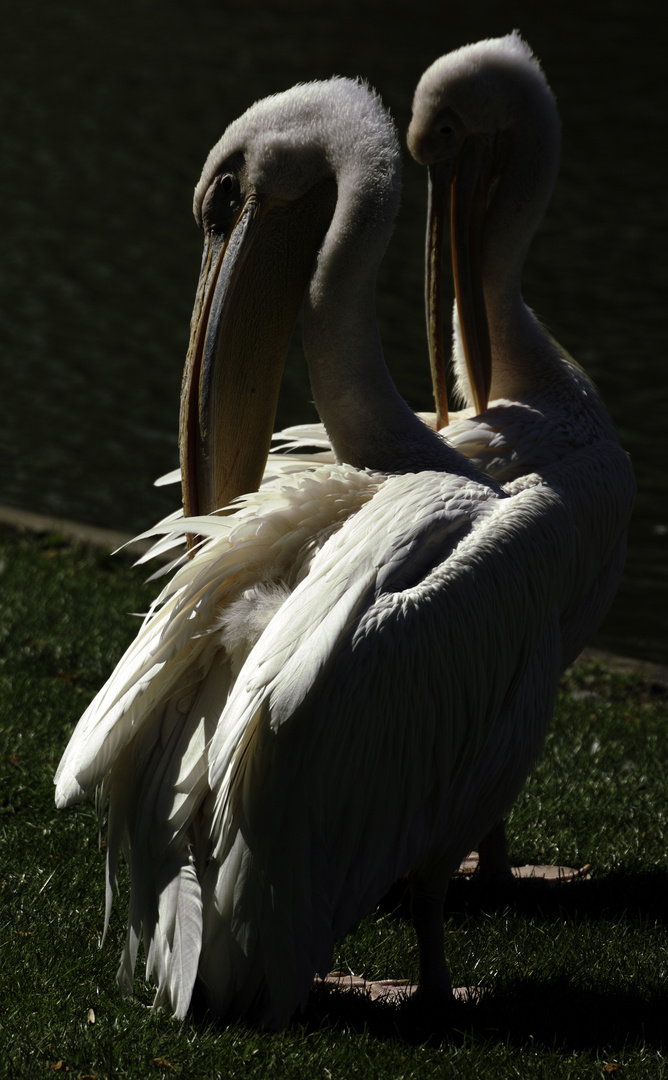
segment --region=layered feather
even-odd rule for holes
[[[537,485],[508,498],[493,486],[440,472],[387,476],[336,466],[323,466],[275,483],[242,501],[234,514],[197,521],[207,538],[164,590],[139,635],[77,727],[59,769],[58,804],[76,801],[102,780],[102,799],[108,798],[108,906],[121,846],[132,870],[129,927],[118,980],[129,993],[140,939],[144,936],[148,975],[158,984],[156,1000],[183,1016],[198,976],[215,1015],[240,1015],[280,1027],[305,1000],[315,972],[326,972],[333,947],[397,877],[429,858],[456,866],[478,835],[515,796],[540,746],[552,707],[560,667],[557,594],[577,542],[577,530],[555,491]],[[235,606],[260,585],[271,585],[267,624],[249,641],[243,607],[235,630]],[[490,602],[500,614],[493,623],[484,616]],[[180,521],[178,531],[193,530],[195,522]],[[555,572],[544,575],[546,556]]]

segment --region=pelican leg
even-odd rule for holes
[[[424,878],[417,874],[411,874],[409,878],[412,917],[418,940],[419,956],[419,996],[431,1006],[440,1007],[450,1004],[452,1000],[452,986],[444,954],[443,909],[449,874],[442,879],[435,877]]]
[[[512,882],[513,878],[509,857],[504,823],[501,818],[489,831],[479,844],[479,878],[482,884],[488,884]]]

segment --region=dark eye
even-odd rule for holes
[[[202,218],[205,229],[226,233],[240,202],[240,185],[238,177],[234,173],[229,172],[216,175],[207,191],[202,204]]]
[[[440,130],[440,134],[445,135],[449,135],[453,133],[453,128],[448,125],[444,125],[438,130]]]

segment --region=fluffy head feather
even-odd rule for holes
[[[485,40],[465,46],[439,58],[425,71],[416,88],[413,104],[413,117],[408,136],[409,147],[419,160],[426,162],[424,149],[418,154],[418,145],[440,111],[447,108],[454,111],[468,130],[490,135],[516,125],[519,111],[524,111],[533,102],[537,104],[547,100],[556,119],[556,109],[553,96],[537,59],[517,32],[502,37]]]
[[[214,177],[229,159],[238,155],[243,157],[249,185],[260,195],[267,194],[289,200],[299,198],[313,184],[326,177],[337,177],[340,189],[353,196],[357,191],[369,206],[385,205],[388,182],[395,196],[386,212],[389,222],[393,220],[398,201],[400,152],[396,129],[378,95],[361,82],[338,77],[330,80],[302,84],[257,102],[231,124],[209,153],[194,194],[193,211],[199,224],[203,199]]]

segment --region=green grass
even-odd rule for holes
[[[593,881],[557,890],[528,885],[507,896],[484,897],[468,882],[451,886],[443,929],[454,984],[483,986],[487,992],[478,1005],[458,1004],[449,1016],[427,1016],[412,1002],[396,1008],[322,990],[314,994],[305,1015],[286,1032],[267,1036],[239,1024],[226,1030],[148,1010],[153,991],[138,977],[135,1001],[122,1001],[114,984],[125,921],[126,877],[104,948],[99,947],[104,905],[104,856],[98,847],[96,811],[88,804],[59,813],[54,809],[52,775],[75,722],[137,629],[127,612],[144,610],[154,591],[126,561],[67,544],[55,535],[33,536],[0,531],[0,1077],[227,1077],[364,1078],[668,1077],[668,851],[668,700],[664,688],[590,666],[567,675],[546,750],[509,819],[508,830],[515,862],[592,863]],[[370,977],[415,977],[416,945],[401,885],[341,946],[336,965]]]

